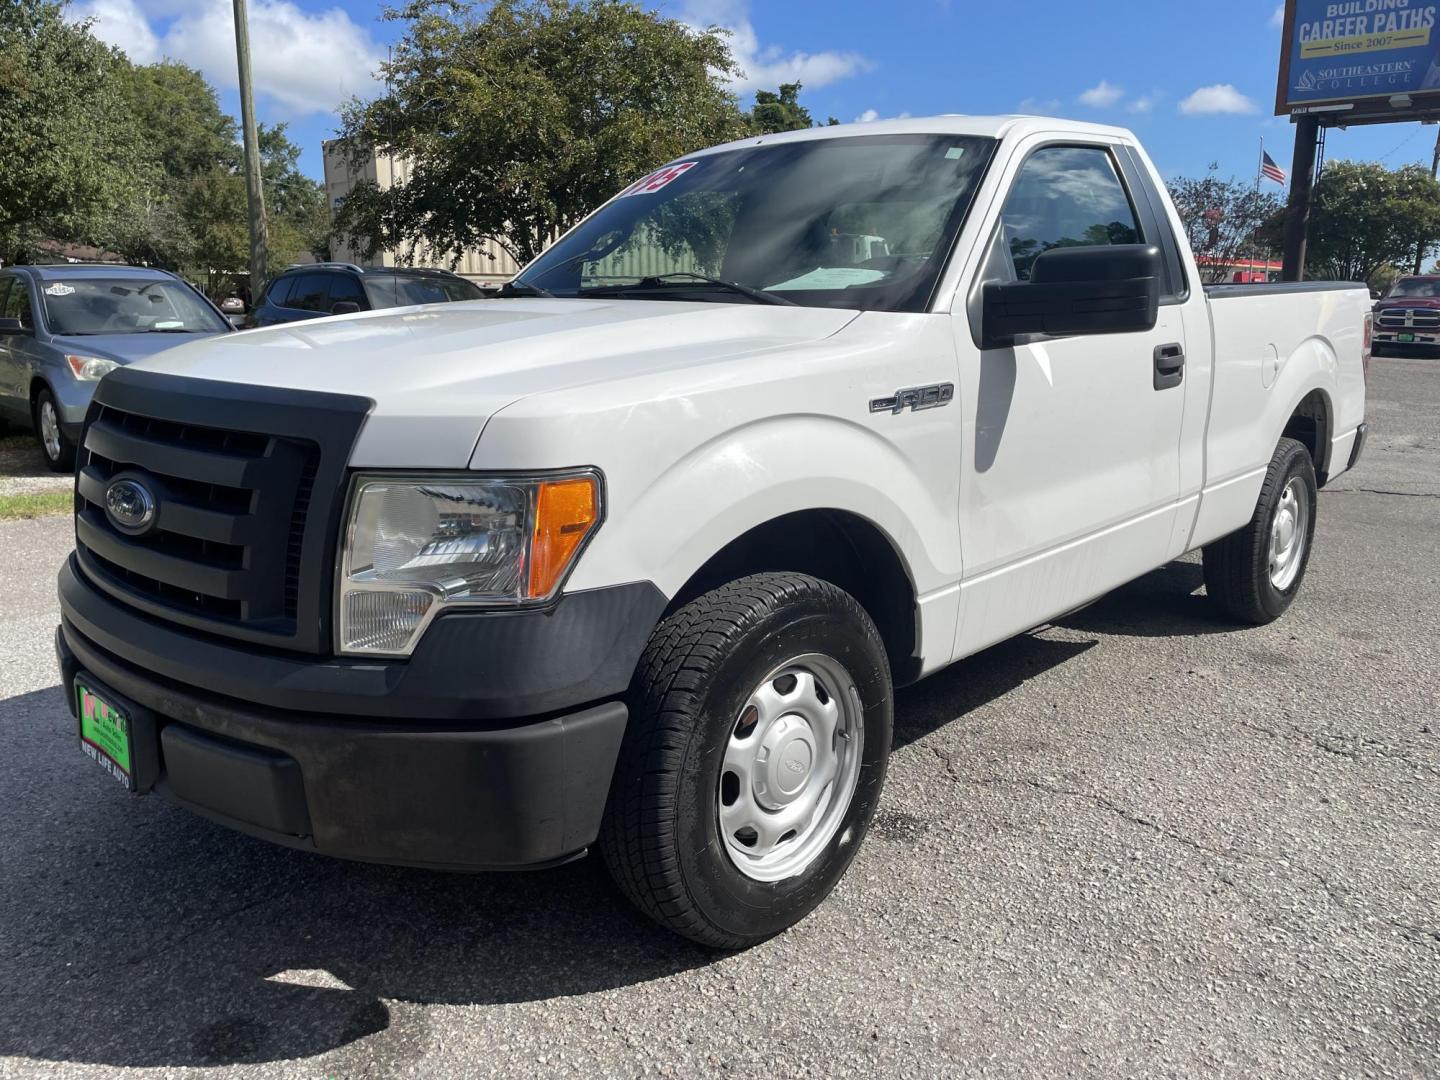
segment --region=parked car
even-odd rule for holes
[[[486,296],[475,284],[446,270],[362,266],[350,263],[320,263],[290,267],[272,280],[250,317],[249,325],[259,326],[408,305],[481,299]]]
[[[1236,624],[1267,624],[1287,611],[1306,577],[1322,486],[1354,465],[1365,440],[1367,289],[1340,283],[1205,286],[1155,167],[1127,130],[1047,119],[952,116],[810,129],[748,139],[686,156],[625,189],[534,261],[500,299],[324,322],[296,335],[278,327],[190,345],[105,379],[77,481],[76,552],[60,572],[59,663],[82,746],[127,792],[157,791],[214,821],[300,849],[359,859],[462,870],[558,864],[597,844],[623,893],[663,926],[713,947],[745,947],[789,927],[829,895],[857,852],[881,796],[891,745],[895,688],[1066,613],[1198,547],[1211,603]]]
[[[186,340],[226,333],[232,329],[216,307],[188,283],[163,270],[109,264],[13,266],[0,271],[0,417],[34,430],[50,468],[64,472],[73,467],[76,440],[98,380],[115,368],[153,355]]]
[[[1376,355],[1440,355],[1440,275],[1418,275],[1398,279],[1387,294],[1374,305],[1374,350]]]

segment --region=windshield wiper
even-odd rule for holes
[[[162,328],[151,327],[144,331],[146,333],[187,333],[201,333],[205,331],[195,329],[170,327]]]
[[[687,280],[704,285],[718,287],[746,297],[757,303],[776,305],[796,306],[794,301],[770,292],[735,282],[691,272],[682,271],[645,277],[632,285],[619,285],[602,288],[604,293],[617,295],[632,291],[647,291],[664,288],[668,285],[684,286]],[[602,290],[587,290],[593,295]]]
[[[506,281],[495,295],[500,298],[529,297],[554,298],[554,294],[538,286],[529,283],[516,281]]]

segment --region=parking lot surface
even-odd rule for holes
[[[1440,1077],[1440,361],[1376,360],[1370,381],[1372,440],[1360,467],[1321,494],[1316,548],[1301,597],[1281,622],[1241,631],[1210,617],[1194,559],[1169,565],[1066,620],[985,652],[899,695],[895,752],[881,813],[839,891],[799,928],[742,955],[718,956],[668,936],[622,905],[594,858],[544,873],[466,877],[334,862],[235,835],[151,798],[130,799],[79,752],[53,668],[54,571],[72,543],[66,518],[0,523],[5,565],[0,671],[0,793],[0,1077],[147,1075],[305,1077],[546,1075]]]

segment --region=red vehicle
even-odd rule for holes
[[[1440,275],[1406,276],[1396,281],[1389,293],[1375,304],[1373,350],[1376,355],[1421,353],[1429,355],[1440,355]]]

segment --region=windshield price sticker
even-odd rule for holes
[[[47,295],[54,296],[67,296],[72,294],[76,291],[74,287],[61,283],[55,283],[45,288],[44,291]]]
[[[622,191],[618,197],[623,197],[657,192],[695,166],[698,162],[690,161],[667,166],[643,177]]]

